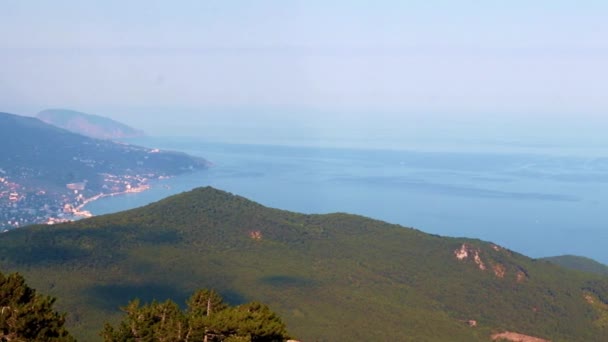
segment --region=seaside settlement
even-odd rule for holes
[[[165,176],[158,176],[154,174],[138,175],[122,175],[102,174],[102,185],[95,190],[87,186],[87,181],[65,184],[65,188],[52,191],[42,189],[33,184],[26,185],[10,178],[4,170],[0,169],[0,230],[5,231],[27,225],[44,223],[51,224],[69,221],[79,218],[92,216],[90,212],[83,209],[86,204],[103,197],[144,191],[149,188],[149,180],[154,179],[165,178]]]
[[[51,224],[91,216],[85,209],[86,204],[102,197],[126,193],[140,192],[148,189],[150,181],[207,169],[211,164],[202,157],[192,156],[182,152],[169,151],[110,140],[96,139],[57,128],[36,119],[0,112],[0,197],[0,232],[33,224]]]

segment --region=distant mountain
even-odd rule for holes
[[[64,109],[50,109],[39,112],[37,117],[44,122],[72,132],[100,139],[115,139],[140,137],[145,135],[143,131],[135,129],[124,124],[108,118],[96,115],[88,114],[76,111]]]
[[[33,118],[4,113],[0,114],[0,228],[9,228],[34,223],[63,221],[75,214],[87,215],[79,209],[93,197],[125,192],[134,192],[144,190],[150,180],[206,168],[209,163],[203,159],[189,156],[182,153],[170,152],[90,138],[55,127]]]
[[[567,268],[581,271],[594,273],[604,275],[608,275],[608,265],[603,264],[596,261],[592,259],[580,256],[568,255],[562,255],[564,256],[547,257],[542,259],[550,262]]]
[[[532,259],[491,243],[472,239],[439,237],[408,228],[349,214],[306,215],[268,208],[241,197],[211,188],[200,188],[134,210],[48,227],[28,227],[0,234],[0,269],[6,272],[20,271],[36,289],[58,297],[58,309],[68,312],[69,330],[82,340],[94,341],[105,320],[116,322],[120,316],[119,308],[135,297],[145,300],[171,298],[181,303],[195,288],[215,288],[233,304],[254,300],[265,302],[284,319],[293,335],[304,341],[488,341],[492,339],[522,340],[523,336],[537,337],[536,341],[608,341],[608,278],[569,270],[545,261]]]

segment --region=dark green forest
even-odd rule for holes
[[[289,333],[304,341],[388,340],[411,341],[488,341],[493,333],[511,331],[556,341],[608,341],[608,277],[601,275],[570,270],[544,260],[535,260],[489,242],[464,238],[450,238],[427,234],[414,229],[348,214],[308,215],[268,208],[238,196],[207,187],[174,196],[138,209],[54,226],[34,226],[0,234],[0,268],[6,272],[20,271],[34,287],[57,298],[56,307],[63,312],[68,312],[66,324],[75,337],[87,341],[100,340],[99,331],[106,321],[110,324],[105,333],[120,334],[130,307],[143,310],[165,307],[176,312],[176,322],[187,321],[189,307],[170,303],[186,303],[191,294],[201,288],[216,289],[226,303],[235,308],[247,308],[246,303],[257,301],[266,303],[289,328]],[[140,300],[127,306],[127,315],[119,309],[136,297]]]

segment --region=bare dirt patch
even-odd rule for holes
[[[491,337],[493,341],[502,340],[517,342],[552,342],[548,340],[523,334],[512,332],[508,332],[493,334]]]

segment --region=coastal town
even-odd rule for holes
[[[87,181],[65,184],[64,190],[51,192],[32,185],[26,185],[8,177],[4,171],[0,168],[0,230],[4,231],[32,224],[55,224],[93,216],[90,212],[85,210],[85,206],[93,201],[104,197],[130,193],[135,193],[147,190],[151,179],[159,179],[154,174],[140,175],[122,175],[102,174],[102,186],[98,189],[87,188]]]
[[[36,119],[7,113],[0,113],[0,187],[0,232],[33,224],[51,224],[69,221],[92,216],[87,210],[87,204],[104,197],[128,193],[140,192],[148,189],[152,181],[204,169],[211,165],[204,158],[193,156],[180,152],[166,151],[158,148],[146,147],[108,140],[97,139],[56,127]]]

